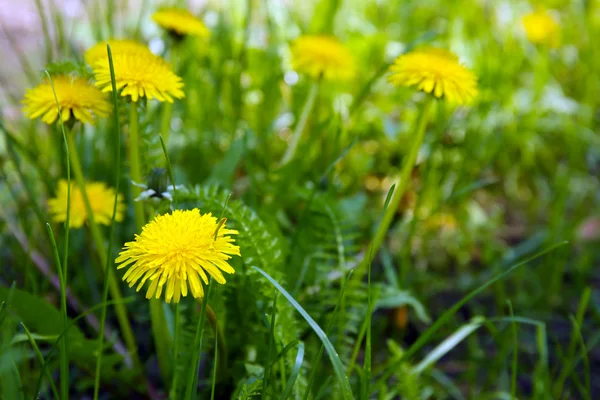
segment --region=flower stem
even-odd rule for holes
[[[94,215],[85,188],[85,181],[74,137],[74,132],[68,132],[67,137],[71,166],[75,179],[80,190],[88,218],[88,223],[93,240],[99,257],[102,270],[105,274],[104,267],[107,264],[107,256],[101,231],[95,221]],[[134,336],[127,316],[127,312],[124,305],[121,303],[122,297],[118,284],[113,275],[108,275],[110,295],[116,302],[115,307],[118,321],[120,325],[123,336],[133,362],[134,366],[139,366],[139,361],[137,355],[137,348]]]
[[[375,255],[383,242],[402,198],[406,191],[410,179],[410,175],[416,163],[419,150],[424,138],[427,124],[429,120],[434,102],[434,98],[429,98],[421,111],[409,153],[403,163],[399,179],[382,219],[377,231],[369,247],[369,253]],[[371,256],[365,256],[356,274],[354,275],[355,279],[362,279],[370,262]]]
[[[309,94],[302,110],[300,118],[295,128],[289,145],[280,163],[280,167],[283,166],[292,160],[296,151],[310,114],[313,108],[319,89],[319,81],[312,83]]]
[[[165,143],[167,143],[170,131],[171,119],[172,119],[173,103],[169,102],[163,102],[161,105],[161,113],[160,132],[162,135]],[[180,43],[174,43],[170,50],[171,50],[170,57],[170,63],[172,67],[173,71],[177,73],[179,61],[179,49]]]
[[[140,146],[138,112],[137,103],[133,102],[130,105],[129,147],[130,179],[136,183],[142,183],[142,178],[140,162]],[[135,224],[137,230],[140,231],[145,222],[144,212],[142,203],[137,201],[133,201]],[[133,198],[137,198],[140,193],[140,189],[134,186],[132,189]]]
[[[165,314],[160,300],[156,299],[150,299],[149,302],[152,331],[157,353],[160,371],[164,382],[170,382],[171,369],[169,350],[171,342],[171,338],[168,332]],[[141,183],[142,181],[140,154],[139,118],[138,113],[137,103],[133,102],[130,105],[129,150],[130,176],[131,180],[137,183]],[[134,200],[134,214],[136,230],[140,232],[146,221],[144,213],[143,203]],[[132,189],[134,199],[140,194],[140,189],[134,186]]]

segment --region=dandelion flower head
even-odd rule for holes
[[[101,182],[88,182],[85,186],[86,193],[89,200],[91,209],[96,223],[102,224],[107,226],[111,224],[115,197],[115,191]],[[74,228],[79,228],[87,221],[88,215],[83,198],[82,194],[78,186],[72,182],[70,190],[70,226]],[[68,190],[69,186],[66,180],[60,180],[58,183],[56,197],[48,200],[49,210],[53,220],[56,222],[66,222],[68,198]],[[122,222],[124,216],[125,206],[123,200],[123,196],[119,194],[117,200],[117,212],[114,219],[118,222]]]
[[[451,103],[460,105],[467,104],[477,95],[477,77],[473,72],[461,64],[454,54],[445,50],[434,48],[424,48],[399,56],[390,68],[389,81],[396,86],[405,86],[409,87],[416,86],[418,90],[432,94],[437,98],[445,98]]]
[[[134,51],[115,54],[113,58],[116,86],[117,90],[121,90],[121,96],[130,96],[133,102],[137,102],[139,98],[144,97],[150,99],[155,98],[161,102],[165,101],[172,103],[174,98],[184,98],[184,93],[182,89],[184,85],[182,79],[174,73],[170,65],[162,58],[147,51]],[[97,85],[104,92],[112,91],[110,68],[108,59],[97,60],[93,67]]]
[[[58,99],[63,122],[69,121],[71,116],[84,123],[94,124],[94,116],[105,117],[111,112],[111,105],[104,94],[86,79],[68,75],[58,75],[51,78],[56,94],[56,98],[50,81],[46,79],[39,85],[27,91],[22,102],[24,114],[32,120],[42,116],[42,121],[48,124],[54,123],[59,116],[56,99]]]
[[[150,52],[146,45],[143,44],[134,40],[122,39],[112,39],[107,41],[103,41],[98,43],[86,51],[84,56],[86,64],[93,66],[98,61],[103,59],[108,62],[107,44],[109,43],[113,57],[118,54],[133,52],[141,52],[145,51]]]
[[[161,27],[166,30],[179,36],[190,35],[205,38],[209,36],[210,32],[205,25],[202,20],[191,14],[188,10],[175,8],[166,8],[158,11],[153,14],[152,19]]]
[[[349,50],[336,38],[331,36],[311,35],[304,35],[294,41],[291,48],[292,58],[292,67],[297,71],[308,75],[316,79],[322,77],[326,79],[351,79],[355,74],[355,62],[353,57]]]
[[[235,240],[228,235],[238,234],[236,230],[227,229],[223,223],[215,240],[215,234],[219,226],[219,221],[209,213],[203,215],[197,208],[190,210],[176,210],[169,214],[160,215],[142,228],[142,233],[136,236],[134,241],[126,243],[115,263],[119,264],[118,269],[129,267],[123,278],[131,287],[137,283],[138,292],[149,279],[150,283],[145,298],[160,298],[164,289],[166,302],[179,302],[181,297],[186,297],[188,293],[188,285],[194,298],[203,298],[204,292],[201,280],[208,285],[208,274],[221,284],[226,282],[222,271],[232,275],[235,271],[227,261],[234,255],[240,255],[239,247],[233,244]]]
[[[534,44],[547,45],[554,47],[558,46],[559,41],[560,27],[558,22],[547,12],[542,10],[539,10],[524,16],[522,20],[526,35],[528,40]]]

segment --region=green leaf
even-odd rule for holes
[[[20,317],[22,321],[30,330],[38,335],[47,336],[59,336],[64,329],[62,315],[55,307],[38,297],[19,289],[15,288],[12,295],[13,296],[10,309]],[[69,340],[83,341],[85,339],[83,334],[77,327],[73,327],[68,334]],[[11,290],[0,286],[0,302],[6,300]]]
[[[281,285],[265,272],[259,268],[254,266],[257,271],[273,284],[277,290],[285,296],[290,303],[303,317],[309,324],[314,331],[321,340],[333,365],[334,371],[339,381],[342,388],[342,394],[344,399],[353,399],[352,390],[346,374],[345,369],[334,347],[323,330],[321,328],[302,307]]]
[[[238,139],[232,143],[224,158],[213,167],[211,174],[204,183],[207,185],[217,184],[221,184],[225,187],[229,188],[232,184],[235,171],[244,154],[245,147],[242,139]]]

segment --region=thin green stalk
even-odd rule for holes
[[[60,282],[61,314],[63,321],[63,326],[65,330],[68,323],[66,301],[66,282],[65,282],[59,254],[52,229],[50,224],[45,224],[50,237]],[[67,349],[67,338],[65,335],[60,342],[60,383],[61,399],[67,400],[69,396],[69,367]]]
[[[185,399],[188,400],[195,398],[195,393],[198,383],[198,379],[200,363],[200,356],[202,345],[204,330],[204,322],[206,314],[206,308],[210,297],[212,278],[210,276],[206,291],[206,295],[202,300],[201,312],[196,329],[193,351],[194,353],[192,360],[192,364],[189,370],[188,383],[186,390]]]
[[[341,303],[344,298],[346,288],[349,282],[353,272],[352,269],[348,274],[341,289],[339,298],[333,311],[325,333],[327,335],[329,335],[333,326],[335,320],[337,316],[339,308]],[[320,363],[324,350],[323,342],[320,347],[314,362],[313,363],[313,367],[311,372],[303,399],[306,400],[310,397],[310,389],[315,380],[318,368],[317,367]]]
[[[88,225],[102,266],[108,265],[106,251],[102,234],[99,227],[96,223],[87,193],[85,189],[85,179],[82,170],[81,165],[76,146],[73,131],[67,137],[68,144],[72,167],[75,178],[80,190],[88,218]],[[140,365],[138,358],[136,341],[127,315],[127,311],[122,303],[116,303],[116,313],[126,345],[130,353],[133,362],[136,366]],[[109,283],[109,288],[111,296],[115,301],[119,302],[122,298],[120,289],[114,275],[107,275],[106,278]]]
[[[179,346],[180,326],[181,312],[179,302],[175,304],[174,330],[173,337],[173,347],[172,368],[168,365],[164,365],[164,368],[172,370],[171,393],[171,398],[174,398],[179,376],[175,368],[178,362]],[[174,175],[172,167],[163,136],[159,134],[161,144],[165,158],[167,169],[173,188],[173,202],[175,206],[175,209],[178,209],[178,197]],[[158,351],[160,355],[165,352],[164,346],[160,346]],[[162,357],[166,357],[164,353]]]
[[[372,261],[372,250],[369,257],[368,274],[368,310],[366,318],[367,329],[366,334],[365,357],[364,356],[363,371],[361,389],[361,398],[367,400],[370,398],[370,393],[372,361],[371,359],[372,355],[372,350],[371,346],[372,340],[371,336],[372,334],[372,315],[373,311],[372,302],[371,269]]]
[[[115,0],[107,0],[106,3],[107,4],[106,21],[108,36],[109,37],[114,37],[114,23],[113,18],[115,11]]]
[[[142,178],[140,156],[139,118],[138,113],[137,103],[133,102],[130,105],[129,147],[130,179],[136,183],[142,183]],[[143,205],[141,202],[133,201],[135,224],[137,230],[140,231],[145,223],[145,219]],[[141,190],[133,185],[132,190],[133,198],[137,198]]]
[[[148,5],[148,0],[142,0],[141,4],[139,8],[139,14],[134,34],[134,38],[136,39],[140,39],[141,35],[141,29],[142,21],[143,21],[146,14],[146,10]]]
[[[47,70],[45,73],[48,78],[52,88],[61,128],[67,159],[67,209],[65,223],[65,238],[64,257],[62,266],[61,267],[58,251],[50,225],[46,224],[50,234],[57,263],[58,273],[60,283],[61,301],[61,311],[63,315],[63,324],[65,328],[68,321],[67,313],[66,296],[68,273],[68,257],[69,243],[71,204],[71,185],[70,164],[68,136],[66,133],[60,105],[53,81]],[[61,399],[68,399],[69,382],[68,353],[67,340],[65,336],[64,342],[61,346],[61,379],[60,383],[61,389]]]
[[[168,139],[170,132],[170,128],[172,117],[173,103],[169,102],[164,102],[161,104],[160,133],[161,133],[166,144]],[[171,48],[170,61],[173,70],[177,72],[179,59],[178,59],[180,43],[174,43]]]
[[[116,160],[115,183],[115,196],[109,236],[109,243],[106,255],[106,263],[105,265],[106,277],[103,290],[103,304],[106,304],[108,297],[109,280],[111,276],[112,269],[110,265],[115,228],[115,221],[117,210],[119,192],[120,174],[120,166],[121,130],[119,118],[118,99],[118,94],[116,86],[112,53],[109,45],[107,43],[107,50],[111,75],[112,90],[113,98],[113,114],[115,121],[116,145]],[[98,345],[94,387],[94,400],[97,400],[99,395],[101,369],[102,365],[103,355],[104,336],[107,313],[107,308],[105,305],[102,309]]]
[[[52,0],[49,6],[51,10],[54,10],[54,21],[56,29],[56,36],[58,39],[59,50],[60,48],[63,52],[62,56],[66,56],[67,52],[69,48],[69,44],[65,34],[63,18],[61,12],[62,8],[56,5],[54,0]]]
[[[562,241],[549,246],[532,256],[510,267],[487,281],[470,292],[446,311],[424,332],[418,338],[403,354],[401,358],[395,361],[386,371],[381,379],[386,379],[403,363],[410,358],[427,343],[438,330],[447,322],[448,322],[461,307],[484,290],[500,280],[506,277],[516,269],[550,252],[559,247],[569,243],[566,241]]]
[[[211,393],[210,400],[214,400],[215,391],[217,375],[218,355],[218,339],[219,337],[215,331],[214,353],[213,360],[214,358],[213,365],[212,379],[211,386]]]
[[[35,0],[36,6],[40,19],[41,26],[44,36],[45,47],[46,53],[46,63],[48,64],[52,62],[53,56],[53,48],[52,41],[48,27],[46,16],[41,0]]]
[[[37,400],[43,378],[45,376],[49,362],[57,347],[57,343],[65,337],[69,329],[75,325],[78,321],[86,317],[90,314],[102,308],[106,304],[100,304],[90,308],[76,317],[71,320],[67,326],[61,333],[57,338],[48,351],[46,358],[46,362],[42,366],[35,388],[32,393],[34,393],[33,400]],[[118,301],[110,301],[105,306],[111,305],[123,304],[128,303],[134,300],[132,297],[127,299]]]
[[[399,179],[391,199],[376,233],[369,247],[374,254],[376,254],[383,242],[394,217],[396,213],[401,200],[405,193],[410,180],[411,173],[416,163],[419,150],[423,142],[427,126],[434,103],[434,98],[430,97],[423,106],[417,125],[416,129],[408,156],[404,160]],[[365,256],[358,269],[355,279],[361,280],[365,273],[369,258]]]
[[[34,84],[38,79],[38,75],[32,67],[27,57],[22,49],[22,46],[17,42],[12,34],[8,28],[4,24],[2,19],[0,19],[0,28],[4,34],[4,36],[8,41],[12,49],[17,55],[21,68],[27,77],[30,84]]]
[[[44,358],[38,346],[30,332],[25,325],[21,321],[21,326],[22,326],[28,339],[42,366],[45,364]],[[58,393],[58,391],[49,370],[45,370],[46,374],[46,378],[47,378],[50,384],[53,395],[55,399],[61,399]]]
[[[574,329],[568,346],[565,360],[568,360],[563,363],[563,367],[553,387],[553,391],[555,398],[560,398],[562,395],[565,383],[574,367],[574,361],[577,344],[577,335]],[[585,313],[590,299],[591,293],[590,287],[586,287],[582,294],[575,318],[574,328],[581,326],[582,326]]]
[[[292,160],[298,147],[303,132],[306,126],[307,122],[316,100],[319,89],[319,81],[317,81],[312,84],[306,101],[303,107],[300,118],[293,132],[290,143],[280,163],[280,166],[284,166]]]
[[[171,382],[171,390],[176,390],[177,386],[178,374],[174,366],[176,366],[179,351],[178,344],[178,340],[180,333],[180,307],[178,302],[175,306],[175,314],[173,338],[171,336],[168,327],[162,301],[158,299],[153,298],[149,300],[152,331],[161,375],[164,382]],[[175,203],[177,206],[177,193],[175,188],[173,172],[163,137],[159,134],[162,147],[171,181],[174,187],[174,197]],[[173,356],[172,361],[169,354],[172,350]],[[171,343],[173,343],[173,349],[171,350]],[[130,153],[131,158],[135,155]],[[134,144],[130,142],[130,147]],[[138,226],[138,231],[142,228]],[[141,204],[137,202],[134,204]]]
[[[509,299],[507,302],[509,308],[511,319],[512,330],[513,342],[513,356],[512,361],[511,384],[511,400],[516,400],[517,381],[518,367],[518,338],[517,325],[514,316],[512,305]]]
[[[265,399],[268,386],[268,381],[270,373],[271,359],[272,349],[275,344],[274,336],[275,336],[276,307],[277,297],[278,291],[274,293],[271,311],[272,315],[271,316],[269,336],[267,356],[266,364],[263,377],[263,383],[262,388],[261,399]]]

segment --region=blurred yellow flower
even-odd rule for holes
[[[107,49],[107,42],[110,46],[113,57],[118,54],[141,51],[150,52],[146,45],[143,44],[134,40],[122,39],[112,39],[107,41],[103,41],[98,43],[86,51],[84,56],[86,64],[93,66],[98,61],[103,59],[108,60]]]
[[[102,92],[95,87],[87,80],[83,78],[64,75],[52,76],[52,80],[64,122],[68,121],[72,115],[83,123],[94,124],[94,115],[105,117],[111,112],[111,105],[107,100]],[[22,102],[24,114],[32,120],[42,116],[42,121],[50,125],[58,118],[58,110],[53,89],[49,80],[45,80],[43,83],[27,91]]]
[[[196,208],[192,210],[176,210],[169,214],[160,215],[142,228],[142,233],[136,236],[134,241],[126,243],[116,262],[119,269],[131,266],[122,278],[132,287],[139,281],[136,291],[139,291],[147,280],[151,282],[145,297],[159,299],[166,284],[165,299],[167,303],[180,301],[181,296],[185,297],[188,293],[188,282],[192,295],[196,298],[204,297],[204,292],[200,278],[208,285],[207,273],[222,285],[226,282],[221,271],[231,274],[236,273],[228,262],[232,255],[240,255],[239,247],[233,244],[234,239],[227,235],[238,234],[236,230],[226,229],[224,222],[220,228],[216,240],[215,235],[220,222],[209,213],[203,214]]]
[[[182,90],[184,85],[182,79],[174,73],[170,66],[164,59],[149,52],[139,52],[133,52],[116,54],[113,58],[113,62],[115,73],[116,86],[118,90],[123,89],[120,96],[131,96],[132,102],[137,102],[140,97],[155,98],[160,101],[173,102],[173,98],[181,98],[185,96]],[[96,85],[101,88],[103,92],[112,92],[110,69],[108,59],[98,60],[92,67],[96,78]]]
[[[308,75],[316,79],[320,78],[329,79],[351,79],[355,74],[355,62],[351,53],[337,38],[330,36],[308,35],[304,35],[294,41],[291,48],[292,56],[292,67],[297,71]]]
[[[560,33],[558,22],[548,13],[542,10],[538,10],[523,17],[522,21],[528,40],[535,44],[542,44],[554,47],[558,46],[560,39],[559,35]]]
[[[110,225],[112,218],[115,196],[115,191],[101,182],[87,182],[85,188],[93,214],[95,222],[101,224]],[[49,210],[53,220],[56,222],[63,222],[66,220],[67,208],[68,182],[63,179],[58,182],[56,197],[48,200]],[[71,199],[70,226],[74,228],[79,228],[85,223],[88,217],[82,194],[78,186],[71,182]],[[123,220],[125,208],[123,201],[123,197],[120,193],[118,197],[117,212],[114,219],[119,223]]]
[[[477,77],[473,72],[459,63],[458,57],[448,51],[435,48],[424,48],[399,56],[390,68],[389,82],[396,86],[416,86],[418,90],[432,94],[437,98],[446,98],[450,103],[462,105],[471,102],[477,94]]]
[[[458,222],[456,218],[453,214],[445,213],[438,213],[431,216],[425,220],[424,224],[424,228],[428,230],[438,230],[438,229],[450,231],[454,231],[458,226]]]
[[[202,20],[192,15],[188,10],[175,8],[166,8],[158,11],[153,14],[152,19],[161,27],[166,30],[179,36],[190,35],[202,37],[204,38],[209,36],[210,32],[204,24]]]

